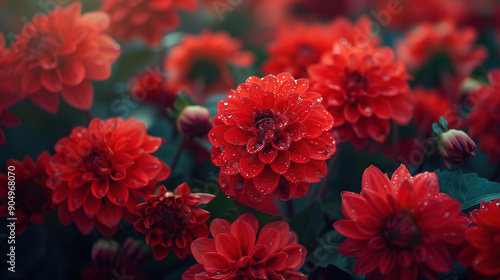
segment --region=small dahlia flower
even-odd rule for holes
[[[134,101],[154,104],[162,110],[169,108],[173,108],[174,102],[177,95],[177,91],[173,89],[167,81],[160,69],[156,67],[147,67],[146,70],[141,72],[134,76],[130,83],[129,88],[130,94]]]
[[[349,238],[338,247],[339,253],[348,257],[358,258],[353,271],[357,274],[366,274],[368,279],[393,279],[414,280],[419,279],[423,276],[429,279],[437,279],[438,272],[447,272],[451,270],[453,261],[456,257],[456,246],[462,245],[465,241],[465,230],[470,222],[468,216],[461,212],[461,204],[447,195],[439,192],[438,178],[435,173],[422,173],[412,177],[403,164],[393,174],[391,180],[376,167],[371,166],[365,170],[362,180],[362,189],[360,194],[349,192],[342,192],[342,211],[346,219],[335,222],[334,227],[337,231]]]
[[[38,225],[42,224],[46,213],[55,211],[55,206],[52,202],[52,190],[46,186],[48,175],[46,171],[50,156],[48,152],[44,152],[34,161],[29,157],[25,157],[23,161],[11,160],[7,162],[7,173],[0,174],[0,199],[3,203],[0,207],[0,216],[5,217],[10,217],[10,211],[8,207],[9,197],[14,197],[14,210],[16,221],[16,232],[20,234],[26,230],[30,223]]]
[[[112,63],[116,61],[121,52],[120,47],[112,38],[102,33],[109,27],[109,15],[103,12],[91,12],[81,15],[81,2],[75,2],[64,8],[58,6],[47,15],[36,15],[31,22],[25,25],[21,33],[15,36],[15,41],[10,48],[14,54],[13,63],[16,69],[16,74],[20,76],[23,95],[28,97],[37,105],[48,112],[57,113],[59,105],[59,93],[68,104],[80,110],[89,110],[93,102],[93,88],[90,80],[104,80],[110,77]]]
[[[311,77],[311,90],[320,93],[323,98],[323,104],[332,115],[335,120],[332,131],[342,142],[348,141],[358,148],[364,147],[370,139],[383,143],[389,134],[391,126],[391,120],[399,124],[406,124],[410,121],[413,111],[413,98],[407,81],[409,77],[403,64],[395,61],[394,53],[389,47],[371,48],[362,48],[352,45],[345,45],[335,44],[330,55],[324,56],[321,63],[310,66],[308,70]]]
[[[447,131],[440,134],[438,144],[438,151],[441,155],[445,161],[449,162],[462,163],[469,160],[471,157],[475,157],[474,149],[476,149],[476,145],[472,139],[462,130],[451,129]]]
[[[247,81],[228,93],[227,98],[218,103],[218,113],[213,120],[214,127],[208,135],[212,145],[212,161],[215,166],[220,166],[219,182],[222,190],[228,195],[244,203],[258,203],[271,194],[283,200],[305,196],[310,184],[321,181],[326,175],[326,165],[325,160],[330,158],[336,150],[335,141],[328,132],[333,124],[333,119],[321,104],[321,96],[308,90],[308,80],[304,79],[295,80],[289,73],[283,73],[276,76],[270,75],[262,78],[250,77]]]
[[[13,114],[7,110],[10,107],[16,103],[21,97],[20,90],[15,81],[13,81],[14,77],[12,74],[12,52],[7,49],[5,38],[2,32],[0,32],[0,105],[0,145],[5,144],[5,136],[1,128],[2,127],[14,127],[20,125],[20,120]]]
[[[170,246],[179,258],[184,259],[187,254],[191,254],[190,246],[193,240],[202,237],[207,237],[209,233],[207,225],[205,223],[211,214],[207,211],[196,207],[209,203],[215,196],[207,194],[196,194],[192,193],[187,183],[183,183],[172,192],[168,192],[164,186],[160,187],[158,195],[149,195],[145,203],[138,204],[136,210],[140,219],[134,224],[134,228],[138,231],[146,234],[146,240],[149,245],[153,247],[153,252],[156,260],[162,260],[168,255]]]
[[[132,1],[128,0],[103,0],[100,9],[110,14],[111,20],[111,24],[109,32],[113,37],[126,42],[136,38],[140,38],[146,43],[151,46],[158,46],[166,31],[171,31],[178,27],[180,22],[179,10],[194,11],[197,7],[197,2],[193,0],[136,0]]]
[[[452,105],[443,92],[437,89],[426,89],[421,87],[417,87],[412,91],[415,98],[414,112],[412,121],[422,132],[429,133],[432,131],[432,122],[438,122],[441,116],[445,116],[447,120],[458,120]]]
[[[65,226],[73,220],[83,234],[89,234],[94,225],[100,233],[107,237],[111,236],[117,229],[122,218],[126,218],[130,222],[135,222],[135,207],[140,199],[145,199],[154,189],[157,182],[165,180],[170,174],[170,168],[161,160],[151,155],[159,149],[163,142],[161,138],[149,136],[146,132],[146,125],[134,118],[125,121],[121,118],[111,118],[105,121],[97,119],[92,120],[88,127],[75,127],[69,136],[58,141],[55,146],[55,154],[51,157],[48,170],[50,176],[47,185],[54,190],[52,201],[58,205],[59,217]]]
[[[297,243],[297,236],[285,221],[278,221],[267,223],[260,228],[257,219],[252,215],[247,213],[242,215],[233,223],[220,219],[215,219],[210,226],[211,238],[200,238],[191,243],[191,250],[195,259],[199,264],[191,267],[182,275],[182,280],[239,279],[249,279],[253,280],[264,279],[289,279],[306,280],[306,276],[298,272],[304,263],[307,252],[305,248]]]
[[[197,106],[186,106],[183,110],[178,117],[176,122],[178,130],[181,134],[185,135],[190,138],[207,138],[209,132],[212,128],[211,118],[208,109],[204,107],[195,105]]]
[[[491,202],[480,202],[480,208],[471,212],[471,216],[473,225],[466,230],[467,245],[462,250],[458,257],[458,261],[465,266],[472,267],[473,272],[482,276],[474,275],[475,279],[488,279],[495,280],[500,279],[500,199],[496,199]]]

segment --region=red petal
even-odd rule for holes
[[[368,120],[368,133],[375,141],[380,142],[385,142],[386,139],[389,134],[390,130],[390,122],[387,120],[383,120],[375,118],[371,118],[369,119]]]
[[[89,192],[89,188],[87,186],[83,186],[69,191],[68,200],[68,208],[71,212],[75,211],[81,207],[87,198]]]
[[[334,224],[334,228],[341,234],[350,238],[359,239],[370,239],[370,236],[365,235],[364,233],[360,232],[356,225],[355,221],[349,220],[339,220],[341,221],[336,221]]]
[[[85,68],[84,68],[82,63],[76,59],[72,59],[67,61],[61,65],[61,71],[62,79],[65,85],[70,86],[74,86],[79,84],[84,81],[85,75]]]
[[[109,181],[105,179],[101,179],[103,180],[97,180],[92,183],[91,188],[92,193],[94,196],[95,197],[99,199],[103,198],[107,193],[109,189]]]
[[[114,183],[110,184],[109,190],[107,194],[108,199],[113,203],[119,206],[125,206],[127,203],[129,196],[129,189],[124,185],[120,183]]]
[[[278,249],[280,242],[280,234],[278,229],[272,228],[268,228],[264,230],[263,230],[259,233],[259,237],[255,245],[260,244],[264,245],[267,249],[268,254],[271,255]]]
[[[293,270],[296,270],[302,267],[304,261],[307,254],[307,250],[302,246],[298,244],[291,244],[286,246],[280,251],[287,254],[287,263],[286,267]]]
[[[98,199],[93,196],[88,196],[83,205],[83,208],[86,215],[90,218],[94,217],[95,215],[99,210],[101,202],[101,199]]]
[[[373,190],[377,193],[381,194],[388,193],[392,193],[392,183],[388,179],[387,175],[383,174],[379,169],[373,166],[369,166],[364,172],[362,178],[362,188],[365,189],[365,188]]]
[[[231,265],[230,264],[224,256],[218,253],[212,252],[207,252],[202,255],[202,263],[204,267],[208,272],[215,273],[219,272],[220,273],[230,269]]]
[[[41,82],[45,89],[46,89],[52,92],[60,92],[62,88],[62,81],[61,74],[59,69],[53,69],[55,70],[42,71],[40,77]]]
[[[360,194],[344,191],[342,194],[342,211],[345,217],[349,219],[356,220],[356,218],[363,216],[375,216],[376,214],[372,211],[371,206]]]
[[[265,146],[264,143],[260,142],[257,137],[253,137],[249,139],[247,145],[247,151],[252,154],[254,154],[261,151],[264,147]]]
[[[204,237],[203,237],[197,239],[192,242],[191,247],[191,251],[196,261],[202,264],[202,256],[204,253],[211,252],[216,252],[216,248],[215,241],[216,240]]]
[[[393,174],[391,178],[391,181],[396,189],[400,186],[402,182],[411,178],[411,175],[405,165],[401,165]]]
[[[57,113],[59,105],[59,94],[57,93],[50,92],[46,90],[42,89],[33,94],[29,95],[29,99],[36,105],[40,107],[48,112],[53,114]]]
[[[153,253],[156,260],[159,261],[163,259],[167,256],[169,252],[168,248],[165,247],[161,245],[155,245],[157,246],[153,246]]]
[[[289,169],[290,165],[290,157],[287,151],[278,151],[276,150],[275,152],[277,155],[276,159],[272,162],[270,166],[275,172],[279,174],[283,174]]]
[[[251,154],[247,153],[242,155],[239,161],[239,168],[242,176],[246,178],[253,178],[261,173],[264,168],[265,164],[260,161],[258,154]]]
[[[344,114],[345,120],[351,123],[355,123],[360,119],[361,115],[356,104],[349,103],[344,106]]]
[[[259,153],[259,158],[263,163],[267,164],[271,164],[277,157],[279,153],[279,152],[272,147],[266,147],[266,148],[261,150]]]
[[[224,256],[229,262],[235,263],[240,258],[242,253],[237,239],[231,235],[222,233],[217,235],[215,239],[217,252]]]
[[[263,195],[267,195],[273,192],[276,188],[279,182],[280,176],[280,175],[275,172],[268,166],[265,167],[260,174],[253,178],[253,182],[254,184],[256,189]]]
[[[224,135],[224,139],[228,142],[233,144],[234,145],[243,145],[247,143],[250,138],[254,136],[252,132],[242,130],[238,127],[231,127]]]
[[[97,219],[102,223],[107,226],[107,227],[112,228],[118,225],[123,216],[123,208],[116,205],[106,200],[102,200],[104,201],[101,201],[101,205],[99,210],[97,214]]]
[[[88,235],[92,230],[94,226],[95,220],[96,219],[91,219],[87,217],[83,211],[80,210],[78,211],[73,212],[73,216],[72,216],[75,223],[79,229],[84,235]]]
[[[305,144],[304,141],[300,141],[296,142],[292,142],[289,149],[288,150],[288,154],[291,160],[298,163],[305,163],[309,162],[310,158],[310,151],[308,145]]]
[[[250,250],[254,246],[256,239],[256,233],[253,227],[247,222],[241,219],[237,219],[231,226],[230,230],[232,235],[237,238],[237,243],[241,249],[242,253],[246,256]]]
[[[62,90],[61,93],[62,96],[67,103],[73,107],[82,110],[88,110],[91,108],[93,101],[93,90],[92,85],[89,80],[85,80],[78,85],[74,86],[65,85]]]
[[[210,225],[210,232],[211,234],[215,239],[218,234],[223,233],[230,234],[230,230],[231,224],[227,221],[222,219],[218,219],[218,218],[212,221]]]

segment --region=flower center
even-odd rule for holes
[[[271,143],[276,139],[275,135],[279,133],[280,131],[276,124],[276,115],[273,110],[269,109],[263,113],[262,111],[253,113],[253,119],[257,137],[259,140],[259,142],[267,143]]]
[[[85,162],[87,168],[93,173],[96,178],[100,178],[105,177],[109,170],[110,165],[106,159],[105,160],[105,155],[101,152],[92,152],[87,158]]]
[[[400,250],[406,250],[411,248],[419,243],[420,239],[420,230],[412,214],[405,212],[400,212],[387,220],[383,229],[382,233],[387,245],[388,246],[393,249]]]
[[[351,102],[352,102],[356,101],[359,96],[366,95],[367,85],[367,83],[366,78],[361,75],[358,71],[354,71],[347,74],[345,81],[345,85],[346,93],[347,94],[346,99]]]
[[[160,227],[164,229],[166,234],[172,234],[177,232],[182,228],[183,224],[183,220],[179,211],[179,209],[175,209],[171,207],[164,205],[158,214],[159,214],[162,219],[162,222],[160,223]]]
[[[202,81],[204,85],[209,85],[213,84],[219,80],[221,74],[219,68],[216,64],[211,61],[207,59],[200,59],[192,65],[188,75],[191,80]]]
[[[56,66],[57,62],[57,58],[54,53],[59,49],[60,43],[55,37],[49,34],[40,33],[30,37],[26,44],[27,48],[27,52],[26,54],[28,59],[36,60],[41,63],[43,68],[51,68]]]

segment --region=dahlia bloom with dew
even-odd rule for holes
[[[242,215],[233,223],[220,219],[213,220],[210,226],[210,232],[213,238],[200,238],[191,243],[191,251],[198,264],[189,268],[182,276],[182,280],[239,279],[249,279],[253,280],[264,279],[291,279],[304,280],[308,278],[297,271],[301,268],[305,261],[307,250],[301,245],[297,243],[297,236],[295,232],[291,231],[288,224],[284,221],[276,221],[265,224],[259,229],[259,221],[252,215],[247,213]]]
[[[16,232],[19,234],[24,232],[28,227],[30,223],[42,226],[45,214],[57,210],[52,200],[52,190],[46,186],[48,175],[46,171],[50,156],[48,152],[42,152],[35,161],[29,157],[27,155],[22,162],[17,160],[9,160],[7,163],[7,172],[0,174],[0,199],[3,203],[0,207],[0,217],[11,217],[10,213],[14,212],[16,220]],[[9,197],[14,197],[15,204],[14,211],[10,211],[8,205]]]
[[[320,182],[326,175],[326,160],[332,156],[336,149],[335,141],[328,132],[333,124],[333,119],[321,103],[322,99],[319,94],[309,91],[308,79],[295,80],[289,73],[283,73],[276,76],[270,75],[262,78],[250,77],[247,81],[228,93],[227,98],[218,102],[218,113],[213,119],[214,128],[209,132],[209,139],[212,144],[212,163],[220,168],[219,182],[222,190],[228,195],[246,204],[259,202],[271,195],[283,200],[305,196],[311,183]]]
[[[31,22],[25,25],[22,32],[15,37],[15,41],[10,48],[14,56],[12,62],[21,81],[22,95],[28,97],[34,103],[50,113],[57,113],[59,106],[59,92],[66,102],[71,106],[81,110],[89,110],[93,102],[93,91],[92,80],[100,81],[109,78],[111,74],[111,66],[117,59],[121,53],[120,46],[109,36],[103,33],[108,28],[110,21],[108,14],[101,12],[92,12],[81,14],[81,2],[75,2],[64,8],[58,6],[47,15],[36,15]]]
[[[184,259],[187,254],[191,254],[190,246],[194,239],[208,236],[209,232],[205,223],[211,214],[207,211],[196,207],[209,203],[214,197],[213,195],[205,194],[192,193],[187,183],[183,183],[172,192],[167,191],[165,187],[161,186],[158,194],[148,196],[145,202],[137,205],[136,210],[140,219],[134,224],[134,228],[138,231],[146,234],[146,239],[148,244],[153,247],[153,252],[156,260],[162,260],[167,256],[170,247],[179,258]]]
[[[366,274],[368,279],[391,279],[414,280],[419,279],[423,276],[429,279],[437,279],[438,272],[449,272],[456,257],[457,248],[465,243],[465,231],[470,222],[469,216],[461,212],[461,204],[446,194],[439,192],[438,178],[435,173],[424,172],[412,177],[406,167],[402,165],[393,174],[391,180],[377,168],[373,166],[368,167],[365,171],[362,178],[362,190],[359,194],[346,191],[342,193],[342,211],[346,219],[335,222],[334,227],[339,233],[349,238],[338,247],[339,253],[348,257],[358,258],[353,271],[357,274]]]
[[[163,139],[147,135],[146,130],[146,125],[142,122],[132,118],[125,121],[121,118],[111,118],[107,120],[93,119],[87,127],[78,126],[74,128],[69,136],[59,140],[55,146],[55,154],[51,157],[48,168],[50,177],[47,184],[54,191],[52,201],[57,205],[60,219],[66,226],[73,220],[83,234],[89,234],[94,227],[103,235],[107,237],[114,235],[123,217],[132,223],[136,221],[135,208],[140,199],[145,199],[154,189],[157,182],[165,180],[170,174],[170,168],[162,161],[151,154],[157,151],[163,143]]]
[[[311,89],[321,94],[323,98],[323,104],[332,115],[335,120],[332,131],[341,142],[348,141],[358,148],[364,147],[370,139],[384,143],[391,129],[391,120],[398,124],[407,124],[411,119],[413,108],[413,98],[407,81],[409,77],[403,64],[396,61],[393,51],[389,47],[371,48],[367,47],[361,48],[354,45],[345,45],[335,44],[331,53],[323,57],[322,62],[309,67],[308,71],[311,78]]]

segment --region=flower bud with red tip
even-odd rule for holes
[[[206,138],[209,132],[212,128],[212,126],[210,114],[207,108],[200,106],[195,105],[193,106],[186,106],[180,114],[177,119],[177,127],[180,133],[187,136],[189,138]]]
[[[472,139],[463,131],[454,129],[450,129],[439,136],[438,146],[438,150],[442,157],[447,161],[457,163],[462,163],[469,160],[471,157],[475,157],[474,149],[476,149],[476,145]]]

